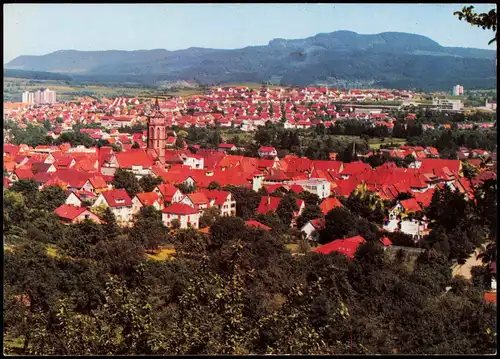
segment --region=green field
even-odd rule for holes
[[[46,87],[51,90],[56,91],[58,100],[74,100],[80,97],[88,96],[101,98],[106,97],[112,98],[117,97],[143,97],[160,95],[163,96],[179,96],[186,98],[191,96],[203,94],[203,89],[183,89],[178,91],[174,91],[159,89],[152,86],[147,86],[120,84],[109,84],[105,85],[101,84],[82,84],[56,80],[35,80],[16,78],[4,78],[4,100],[15,102],[21,102],[21,96],[23,91],[35,91],[41,87]]]
[[[51,90],[56,91],[58,99],[63,101],[72,100],[89,95],[89,96],[98,98],[107,97],[111,98],[118,97],[130,97],[179,96],[185,98],[203,94],[203,89],[199,88],[195,89],[188,88],[175,91],[169,90],[153,85],[150,86],[133,84],[106,84],[76,83],[60,80],[40,80],[6,77],[4,80],[4,101],[20,102],[23,91],[35,91],[42,87],[48,88]],[[241,83],[239,84],[225,84],[220,86],[225,87],[247,87],[250,89],[260,89],[263,85],[255,83]],[[278,86],[265,86],[272,89],[280,87]]]
[[[233,138],[237,136],[239,137],[240,141],[244,141],[248,143],[252,141],[254,137],[255,133],[253,132],[248,132],[238,131],[238,132],[227,129],[222,129],[221,131],[221,135],[226,142],[227,143],[231,143]]]
[[[399,138],[386,138],[383,142],[381,139],[377,138],[370,138],[369,143],[371,149],[375,150],[380,149],[381,144],[390,144],[392,143],[399,146],[400,145],[405,145],[406,141],[405,139]]]
[[[154,253],[147,253],[146,256],[150,259],[152,259],[158,261],[173,260],[175,256],[176,251],[173,245],[168,245],[160,247],[160,250]]]

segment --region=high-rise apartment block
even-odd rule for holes
[[[453,87],[453,95],[456,96],[462,96],[464,94],[464,90],[463,86],[457,85]]]
[[[35,104],[49,104],[56,103],[56,92],[50,90],[41,88],[43,89],[38,90],[35,92],[31,92],[27,91],[22,94],[22,102],[32,105]]]

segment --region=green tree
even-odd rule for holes
[[[115,173],[112,183],[113,187],[117,189],[125,189],[131,198],[135,196],[136,194],[141,192],[141,187],[138,180],[132,172],[118,168]]]
[[[106,240],[116,240],[121,233],[121,230],[117,223],[116,218],[114,214],[109,207],[105,207],[104,213],[102,217],[103,224],[103,228]]]
[[[221,188],[221,186],[215,181],[211,181],[213,182],[210,182],[208,186],[208,190],[220,190]]]
[[[167,230],[163,223],[161,216],[161,213],[151,206],[142,206],[135,219],[134,224],[129,233],[129,239],[149,250],[153,250],[158,249],[160,245],[166,240],[167,234]]]
[[[25,180],[22,179],[13,183],[9,190],[13,192],[18,192],[23,196],[25,204],[30,208],[34,208],[36,206],[37,202],[38,193],[39,191],[37,182],[33,179]]]
[[[287,226],[290,226],[294,217],[294,213],[295,213],[299,210],[295,196],[291,194],[286,194],[281,200],[276,211],[277,215],[281,218],[282,222]]]
[[[236,215],[240,217],[245,220],[255,217],[256,211],[261,200],[261,196],[250,188],[239,187],[233,186],[224,186],[223,190],[230,192],[236,203]]]
[[[496,30],[497,18],[496,9],[491,9],[488,13],[484,13],[478,14],[474,12],[474,6],[469,6],[467,7],[463,7],[462,11],[458,11],[454,12],[454,16],[458,16],[459,20],[466,19],[464,20],[473,26],[477,26],[483,29],[494,30],[495,34],[494,38],[489,41],[488,45],[496,42],[497,38]]]
[[[202,215],[200,218],[199,223],[199,227],[201,228],[210,227],[220,216],[220,212],[219,208],[215,207],[211,207],[204,210]]]
[[[39,193],[37,203],[38,201],[38,208],[44,209],[49,212],[53,211],[60,206],[65,203],[67,196],[65,191],[61,188],[57,186],[49,186],[43,188]]]
[[[139,181],[139,185],[141,188],[143,192],[151,192],[155,189],[158,184],[164,183],[163,179],[160,177],[154,177],[150,175],[147,175],[142,177]]]
[[[297,228],[302,228],[305,224],[311,220],[321,218],[323,218],[323,214],[319,206],[317,205],[313,205],[310,204],[306,205],[301,215],[297,217],[296,221],[297,225]]]

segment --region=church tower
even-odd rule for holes
[[[154,149],[158,155],[160,164],[163,165],[165,164],[165,160],[166,140],[167,136],[166,121],[166,117],[162,113],[158,101],[157,97],[155,104],[151,110],[151,114],[148,119],[147,149]]]

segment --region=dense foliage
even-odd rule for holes
[[[237,210],[243,217],[254,218],[274,229],[270,231],[248,227],[239,217],[220,217],[218,211],[205,211],[204,218],[210,233],[203,234],[193,229],[168,231],[162,223],[160,213],[151,207],[143,207],[129,228],[119,228],[110,210],[104,212],[102,225],[88,221],[65,226],[51,212],[63,199],[58,189],[49,187],[39,192],[36,183],[21,180],[4,193],[5,280],[4,285],[4,336],[18,345],[8,345],[6,351],[20,354],[55,355],[112,354],[145,355],[216,354],[365,354],[373,353],[432,354],[458,353],[465,354],[493,353],[496,349],[496,308],[482,300],[483,289],[487,289],[491,274],[486,267],[474,268],[472,281],[450,275],[453,262],[469,256],[475,247],[488,241],[496,247],[496,181],[488,181],[476,190],[477,202],[473,203],[447,188],[437,191],[426,214],[433,222],[433,231],[424,241],[428,248],[412,262],[399,255],[391,256],[379,242],[379,210],[384,216],[389,205],[360,187],[338,208],[325,215],[325,228],[320,234],[320,243],[327,243],[333,239],[361,235],[367,240],[350,260],[340,254],[321,255],[308,251],[306,242],[298,241],[300,256],[292,256],[282,239],[293,232],[286,228],[290,212],[296,211],[296,197],[306,200],[306,207],[297,222],[319,216],[317,197],[283,192],[279,214],[255,215],[261,194],[234,186],[228,188],[240,204]],[[156,258],[155,254],[162,246],[174,244],[176,251],[173,260]],[[411,239],[402,235],[388,234],[395,245],[408,246]],[[490,261],[495,250],[484,253],[484,261]]]

